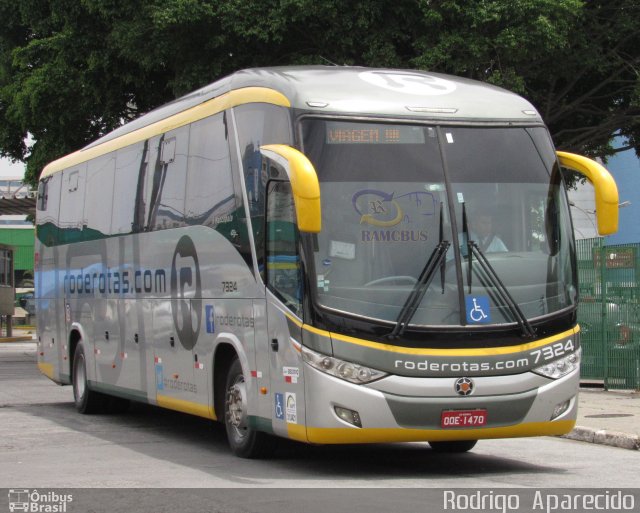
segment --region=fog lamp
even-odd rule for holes
[[[337,406],[335,406],[335,412],[338,417],[342,420],[357,427],[361,428],[362,426],[360,416],[358,412]]]
[[[561,415],[567,411],[571,403],[571,400],[567,400],[562,403],[557,404],[554,408],[551,418],[551,420],[553,420]]]

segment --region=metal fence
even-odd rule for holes
[[[602,237],[577,241],[579,287],[581,300],[578,310],[578,320],[582,330],[581,342],[583,351],[581,371],[582,379],[604,382],[605,389],[631,389],[640,390],[640,290],[638,281],[640,268],[640,244],[630,244],[611,246],[605,246]]]

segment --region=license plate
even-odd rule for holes
[[[443,411],[441,417],[441,427],[444,429],[451,428],[474,427],[478,427],[485,426],[487,422],[487,410],[479,409],[474,410],[463,410]]]

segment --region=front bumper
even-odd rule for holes
[[[447,441],[566,434],[574,427],[577,414],[577,392],[579,384],[579,372],[575,371],[557,380],[552,380],[530,372],[504,376],[474,377],[475,390],[471,396],[459,396],[455,391],[455,378],[419,378],[390,376],[367,385],[356,385],[325,374],[305,364],[305,382],[307,402],[306,407],[306,437],[308,442],[325,444],[414,441]],[[441,429],[441,415],[444,410],[468,410],[485,409],[487,413],[487,424],[482,427]],[[336,406],[358,412],[363,427],[359,428],[340,419],[335,412]],[[568,401],[569,405],[560,416],[553,418],[555,406]]]

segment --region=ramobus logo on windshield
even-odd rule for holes
[[[435,215],[436,201],[435,197],[431,192],[423,191],[414,191],[400,194],[374,189],[364,189],[356,192],[352,198],[352,207],[359,217],[359,224],[372,227],[361,231],[361,242],[392,242],[396,243],[417,242],[425,242],[428,237],[427,231],[411,229],[410,223],[425,216],[431,216]]]

